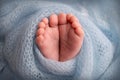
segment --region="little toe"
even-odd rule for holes
[[[51,15],[49,21],[50,19],[50,27],[56,27],[58,24],[58,16],[55,14],[53,14]]]
[[[73,29],[74,27],[75,33],[79,36],[84,35],[84,32],[79,22],[74,21],[72,24]]]
[[[66,14],[65,13],[62,13],[58,14],[58,22],[61,26],[62,25],[67,23]]]
[[[38,35],[40,36],[37,36],[35,40],[38,46],[40,46],[43,42],[44,38],[43,35]]]

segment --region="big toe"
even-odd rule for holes
[[[58,25],[58,16],[56,14],[52,14],[49,18],[50,23],[50,27],[54,27]]]
[[[65,13],[62,13],[58,14],[58,22],[61,26],[62,25],[67,23],[66,14]]]

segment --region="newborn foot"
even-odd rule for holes
[[[50,16],[49,20],[47,20],[49,19],[45,18],[41,20],[43,21],[39,22],[38,27],[38,29],[36,33],[36,43],[38,47],[41,51],[43,55],[44,56],[49,59],[56,60],[58,61],[59,59],[59,37],[58,22],[58,16],[55,14],[54,14]],[[49,23],[47,22],[49,21]]]
[[[60,47],[59,60],[61,61],[65,61],[70,59],[76,56],[78,53],[82,45],[84,34],[84,33],[79,22],[76,17],[71,14],[67,14],[67,15],[63,13],[62,13],[58,15],[59,30],[59,32],[60,44],[59,42]]]
[[[48,24],[48,20],[49,19],[45,18],[39,23],[37,32],[36,33],[36,43],[44,56],[47,58],[54,60],[65,61],[70,59],[76,56],[78,53],[82,45],[84,34],[84,33],[79,22],[76,17],[71,14],[67,14],[67,15],[63,13],[59,14],[58,16],[54,14],[50,16],[49,22]]]

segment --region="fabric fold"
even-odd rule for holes
[[[10,10],[10,12],[5,12],[8,7],[3,7],[3,14],[0,20],[0,27],[1,33],[0,35],[4,35],[5,38],[3,50],[3,56],[1,57],[4,57],[8,66],[10,70],[14,75],[16,77],[21,77],[22,79],[29,80],[94,80],[99,78],[106,70],[111,62],[113,58],[114,52],[115,51],[114,46],[111,41],[105,33],[103,33],[102,29],[98,28],[98,26],[92,21],[90,16],[88,14],[87,16],[67,5],[63,4],[52,3],[45,6],[46,2],[36,1],[30,1],[26,2],[22,1],[17,1],[7,4],[14,10]],[[49,17],[52,13],[56,13],[57,14],[61,12],[67,13],[71,13],[75,15],[79,20],[84,30],[85,34],[85,36],[84,41],[81,49],[78,55],[73,59],[69,60],[65,62],[59,62],[50,60],[45,58],[37,47],[34,40],[35,40],[35,35],[37,27],[38,22],[42,20],[41,19],[45,17]]]

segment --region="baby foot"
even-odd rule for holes
[[[58,22],[58,16],[56,14],[52,14],[49,19],[49,24],[48,22],[48,19],[46,18],[45,18],[41,20],[43,21],[39,22],[38,27],[38,29],[36,33],[36,43],[38,47],[41,51],[43,55],[44,56],[49,59],[56,60],[60,59],[59,58],[59,37]]]
[[[76,17],[71,14],[67,14],[67,15],[63,13],[62,13],[58,15],[59,30],[59,35],[60,41],[59,46],[60,44],[60,49],[59,60],[61,61],[65,61],[70,59],[76,56],[78,53],[82,45],[84,34],[84,33],[79,22]]]

